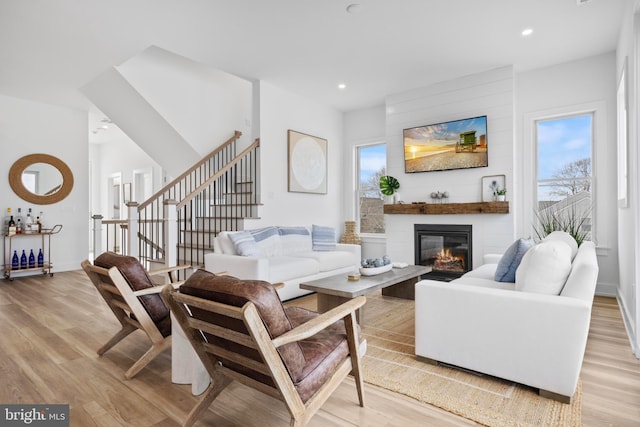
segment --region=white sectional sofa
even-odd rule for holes
[[[282,301],[301,296],[312,292],[298,288],[300,283],[339,274],[349,274],[358,270],[361,258],[361,247],[357,245],[336,243],[335,229],[315,225],[311,227],[294,227],[274,226],[240,232],[220,232],[214,241],[214,252],[205,256],[205,269],[211,272],[225,272],[238,278],[263,280],[273,283],[284,283],[283,287],[277,290]]]
[[[582,364],[590,323],[592,305],[598,273],[598,268],[594,242],[586,241],[567,250],[558,243],[567,237],[556,231],[552,235],[525,252],[515,272],[515,283],[495,281],[500,256],[486,256],[484,265],[449,283],[427,280],[416,283],[415,302],[416,355],[431,362],[442,362],[517,382],[539,389],[541,395],[568,403],[575,392]],[[516,242],[509,250],[511,261],[501,263],[501,268],[512,262]]]

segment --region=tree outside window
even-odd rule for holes
[[[374,145],[361,146],[357,148],[358,170],[358,198],[357,202],[358,206],[360,233],[384,233],[385,229],[383,208],[384,202],[379,186],[380,177],[386,174],[386,144],[376,144]]]
[[[593,177],[592,173],[593,113],[538,121],[536,126],[537,134],[537,208],[536,215],[538,219],[536,230],[539,238],[556,229],[563,229],[582,239],[590,239],[592,218],[592,189]]]

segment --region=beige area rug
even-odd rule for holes
[[[538,396],[537,390],[519,384],[489,376],[442,365],[434,366],[416,359],[414,352],[414,301],[404,300],[377,295],[368,297],[362,331],[368,342],[368,347],[363,363],[365,382],[408,396],[487,426],[581,426],[581,383],[574,396],[572,404],[568,405]]]

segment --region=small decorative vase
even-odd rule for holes
[[[341,238],[340,243],[352,244],[356,244],[361,245],[361,239],[356,232],[356,221],[345,221],[345,232]]]
[[[506,199],[506,195],[497,195],[496,198],[497,201],[505,201]]]

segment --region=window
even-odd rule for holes
[[[592,171],[593,125],[593,113],[544,119],[536,122],[537,158],[537,210],[538,224],[537,233],[539,238],[546,234],[544,230],[562,229],[573,233],[580,233],[584,239],[591,240],[593,172]]]
[[[357,210],[359,218],[359,223],[360,233],[384,233],[385,229],[383,207],[384,203],[382,195],[379,188],[379,181],[380,177],[386,174],[386,144],[376,144],[357,147]]]

